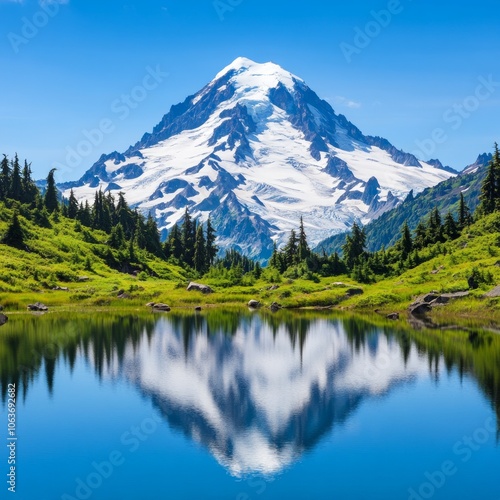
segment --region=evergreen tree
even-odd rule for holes
[[[443,241],[443,230],[440,213],[436,206],[432,211],[430,215],[427,227],[426,236],[426,244],[434,244]]]
[[[273,252],[269,262],[270,267],[272,267],[276,269],[279,269],[279,257],[278,253],[277,244],[275,240],[273,243]]]
[[[77,200],[72,189],[71,188],[70,195],[68,202],[68,214],[67,214],[70,219],[76,219],[77,217],[78,212],[79,208]]]
[[[56,169],[52,168],[50,171],[47,178],[47,186],[44,198],[44,204],[48,212],[51,213],[58,209],[58,205],[57,192],[55,184],[54,173]]]
[[[215,229],[213,228],[210,216],[209,216],[207,221],[206,232],[206,249],[207,269],[213,265],[218,252],[218,248],[215,243],[216,239]]]
[[[404,261],[413,250],[413,243],[411,235],[407,221],[405,221],[402,227],[400,245],[401,257]]]
[[[495,162],[494,158],[490,163],[488,167],[488,171],[486,176],[482,184],[480,199],[481,201],[479,211],[482,215],[487,215],[493,213],[496,207],[497,185],[498,181],[497,177],[498,171]]]
[[[287,267],[293,266],[293,265],[297,264],[298,260],[298,241],[297,236],[295,230],[292,229],[290,235],[288,242],[284,249],[285,258]]]
[[[202,225],[200,224],[197,229],[196,234],[194,249],[194,268],[200,273],[204,273],[206,270],[206,264],[207,260],[206,253],[206,242]]]
[[[416,248],[422,249],[426,246],[426,242],[427,230],[425,223],[421,220],[420,220],[417,225],[416,229],[415,230],[414,242],[413,246]]]
[[[86,199],[85,204],[81,203],[78,210],[77,219],[83,226],[90,227],[92,226],[92,215],[90,207],[88,202]]]
[[[22,186],[22,196],[21,203],[30,203],[34,205],[36,196],[38,192],[38,189],[33,181],[31,177],[31,166],[25,159],[21,182]]]
[[[459,235],[459,231],[455,220],[453,216],[449,210],[446,215],[443,230],[444,235],[449,239],[452,240],[456,239]]]
[[[181,238],[183,249],[183,260],[189,267],[193,267],[194,261],[194,243],[195,241],[194,224],[186,206],[183,223],[181,227]]]
[[[122,225],[119,223],[112,228],[109,240],[108,241],[109,246],[116,249],[120,249],[125,246],[126,242]]]
[[[357,259],[365,253],[366,237],[365,231],[359,227],[359,225],[355,222],[353,225],[351,234],[347,235],[345,243],[342,248],[344,256],[344,260],[348,269],[352,269]]]
[[[5,200],[9,196],[10,188],[10,176],[11,174],[8,157],[5,154],[1,162],[0,171],[0,201]]]
[[[300,220],[300,224],[298,242],[298,247],[297,251],[298,255],[298,261],[302,261],[308,258],[311,252],[310,251],[308,244],[303,222],[303,218],[301,215]]]
[[[10,222],[7,230],[2,239],[2,243],[19,249],[25,249],[25,245],[24,241],[25,237],[24,232],[20,224],[18,217],[18,213],[14,211],[12,218]]]
[[[155,220],[150,213],[148,216],[144,229],[145,232],[146,248],[149,252],[159,257],[163,257],[163,252],[161,243],[160,238],[160,234]]]
[[[13,163],[12,162],[11,179],[9,193],[9,198],[19,201],[21,201],[23,197],[21,174],[19,160],[16,153]]]
[[[472,223],[472,218],[471,213],[469,208],[465,202],[463,193],[461,191],[460,198],[458,218],[458,226],[459,230],[461,230],[468,226]]]
[[[164,251],[167,257],[172,257],[178,260],[181,260],[183,253],[181,233],[179,227],[175,223],[168,235],[167,240],[165,244]]]

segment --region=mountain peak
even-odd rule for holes
[[[303,80],[289,72],[273,62],[259,63],[244,57],[237,57],[231,64],[227,66],[215,76],[216,81],[234,70],[235,74],[231,79],[240,86],[249,87],[272,88],[276,87],[280,82],[290,89],[292,89],[295,81],[303,82]]]

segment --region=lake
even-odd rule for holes
[[[113,314],[14,316],[0,330],[0,369],[2,393],[0,469],[9,480],[9,457],[15,460],[15,495],[9,496],[9,483],[3,481],[0,497],[24,500],[249,499],[441,499],[500,500],[500,455],[498,418],[500,414],[500,336],[492,332],[468,331],[413,330],[404,324],[329,314],[280,312],[276,314],[214,310],[201,313],[126,315]],[[8,441],[9,399],[16,388],[15,440]]]

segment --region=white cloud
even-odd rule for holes
[[[359,102],[351,100],[344,96],[335,96],[334,101],[335,105],[341,105],[347,107],[351,109],[357,109],[361,108],[362,104]]]

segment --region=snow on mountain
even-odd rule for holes
[[[153,214],[163,234],[182,218],[185,208],[204,222],[210,214],[219,237],[218,246],[236,248],[250,256],[263,259],[269,257],[274,239],[280,245],[285,241],[290,230],[297,227],[300,216],[304,216],[305,226],[312,245],[331,235],[346,230],[355,219],[366,222],[397,205],[412,189],[416,193],[453,175],[438,162],[426,163],[409,154],[398,150],[383,138],[366,136],[342,115],[337,115],[328,103],[317,96],[302,80],[273,63],[259,64],[244,58],[238,58],[221,72],[202,90],[171,109],[154,129],[123,154],[115,152],[101,157],[78,182],[61,185],[66,197],[72,187],[77,198],[92,200],[96,190],[125,192],[129,202],[144,212]]]

